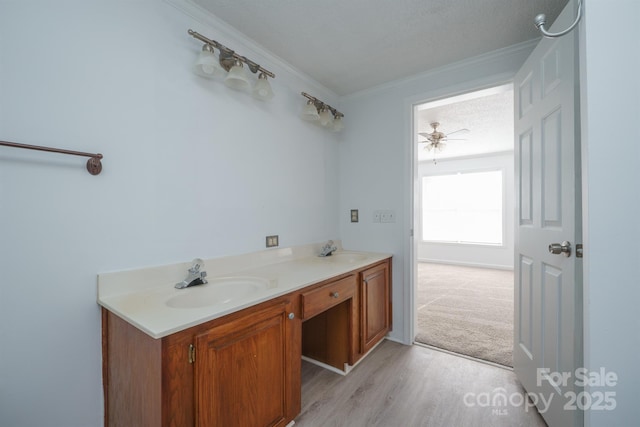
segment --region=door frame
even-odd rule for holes
[[[403,288],[404,309],[403,322],[405,326],[401,340],[403,344],[413,345],[417,326],[417,313],[415,299],[415,290],[417,279],[417,243],[415,226],[419,186],[416,182],[419,178],[417,160],[417,146],[414,141],[415,126],[414,113],[415,106],[501,85],[513,84],[516,70],[508,75],[499,74],[442,88],[406,98],[404,104],[405,129],[404,142],[405,157],[404,196],[404,218],[406,222],[406,242],[403,246],[404,265],[403,266],[405,281],[408,285]],[[582,186],[583,192],[580,219],[583,225],[582,237],[583,241],[587,232],[584,219],[588,215],[584,185],[588,180],[588,170],[584,166],[586,148],[585,143],[585,138],[581,138],[579,143],[581,156],[576,166],[581,168],[580,183],[575,183]],[[584,357],[587,340],[587,330],[586,317],[589,308],[585,307],[586,293],[583,288],[582,300],[580,308],[582,312],[581,323],[583,346],[583,365],[587,362]],[[583,116],[579,116],[578,128],[584,127]],[[577,74],[582,83],[582,73],[580,69]],[[583,287],[587,281],[583,279]]]
[[[411,97],[405,100],[405,141],[409,141],[405,145],[406,172],[405,177],[405,216],[408,226],[407,243],[404,247],[404,270],[408,285],[404,287],[404,299],[406,303],[404,313],[404,324],[408,326],[404,330],[403,343],[409,345],[413,345],[417,326],[417,312],[415,304],[415,287],[417,283],[417,247],[418,243],[415,226],[417,220],[419,195],[418,172],[417,146],[414,141],[415,127],[414,108],[418,105],[428,103],[508,84],[513,85],[513,75],[506,76],[502,74],[466,82]]]

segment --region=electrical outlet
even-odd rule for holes
[[[376,223],[380,223],[381,221],[381,217],[382,213],[381,212],[383,211],[374,211],[373,216],[373,222]]]
[[[266,246],[267,248],[276,247],[279,245],[279,239],[278,235],[273,235],[269,236],[266,236]]]
[[[359,222],[359,216],[358,209],[353,209],[350,211],[350,215],[351,221],[352,223],[356,222],[355,223]]]

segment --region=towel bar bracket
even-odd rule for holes
[[[87,160],[87,162],[86,167],[88,172],[92,175],[99,175],[102,170],[102,165],[101,161],[99,157],[92,157]]]

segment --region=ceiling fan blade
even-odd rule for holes
[[[447,136],[457,133],[465,134],[470,132],[470,130],[465,128],[461,129],[459,129],[455,131],[448,133]]]
[[[452,141],[467,141],[467,139],[465,138],[446,138],[446,140],[447,142]]]
[[[426,138],[430,138],[432,134],[423,132],[418,132],[418,134]]]

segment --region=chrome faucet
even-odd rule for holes
[[[333,252],[337,250],[337,248],[332,240],[330,240],[322,247],[321,252],[319,255],[320,257],[324,257],[332,255]]]
[[[197,258],[192,261],[192,266],[188,270],[188,275],[183,281],[176,284],[175,288],[179,289],[183,289],[189,287],[208,283],[206,279],[207,274],[206,271],[200,271],[200,269],[204,267],[204,261],[198,258]]]

